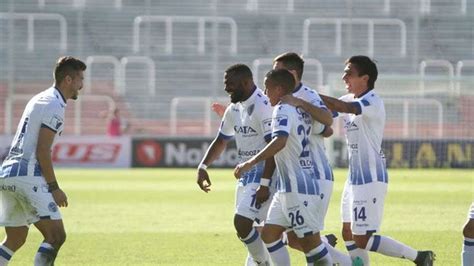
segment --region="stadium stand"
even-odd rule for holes
[[[89,66],[85,91],[88,96],[81,101],[82,108],[74,107],[67,115],[67,119],[83,121],[83,126],[79,131],[73,123],[67,123],[67,134],[100,134],[106,131],[96,114],[107,107],[110,100],[122,110],[122,115],[131,121],[133,134],[175,135],[210,135],[218,124],[218,118],[201,105],[226,97],[222,84],[223,71],[228,65],[239,62],[251,65],[258,60],[269,60],[281,52],[293,51],[305,54],[309,62],[317,62],[316,71],[312,72],[310,63],[305,78],[314,87],[336,96],[344,92],[340,78],[344,59],[353,54],[369,54],[377,60],[380,74],[377,88],[385,98],[390,114],[386,131],[386,137],[424,138],[434,137],[473,138],[474,131],[468,129],[472,121],[473,95],[474,20],[474,6],[464,0],[454,1],[447,7],[440,1],[418,0],[345,1],[341,0],[313,0],[309,1],[277,0],[220,1],[214,0],[156,1],[16,0],[0,6],[0,60],[6,63],[0,69],[0,96],[3,103],[0,109],[0,132],[7,133],[19,118],[23,95],[31,95],[49,86],[51,81],[50,69],[57,57],[66,53],[88,60]],[[190,111],[191,104],[182,104],[183,99],[191,96],[206,97]],[[449,75],[431,64],[440,60],[447,66]],[[265,68],[259,67],[259,80]],[[148,22],[152,18],[165,22]]]

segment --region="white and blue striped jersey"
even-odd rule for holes
[[[219,137],[226,139],[235,138],[240,163],[246,161],[254,156],[265,147],[267,143],[271,138],[271,124],[272,108],[267,97],[259,88],[255,88],[254,92],[246,101],[235,103],[231,103],[227,108],[224,114],[219,131]],[[259,183],[264,170],[264,162],[260,162],[242,175],[239,181],[243,186],[249,183]]]
[[[285,104],[277,104],[274,109],[272,119],[272,137],[283,136],[288,137],[285,147],[274,156],[279,178],[277,186],[279,192],[292,192],[310,195],[319,195],[319,185],[314,172],[314,165],[308,138],[311,133],[312,121],[311,116],[300,108]]]
[[[359,110],[359,115],[351,114],[342,114],[346,135],[346,139],[349,155],[349,180],[352,185],[360,185],[370,183],[375,181],[388,183],[388,176],[385,161],[385,157],[381,148],[385,122],[385,110],[383,100],[371,90],[355,99],[353,94],[348,94],[341,97],[340,100],[353,103]]]
[[[314,120],[312,126],[312,134],[309,136],[312,154],[315,165],[315,172],[317,179],[331,180],[332,181],[334,180],[333,173],[328,159],[326,153],[326,149],[324,143],[324,138],[321,134],[324,130],[326,126]],[[293,96],[300,98],[310,103],[315,106],[325,110],[329,110],[328,109],[317,92],[301,83],[293,92]]]
[[[0,177],[4,178],[18,176],[41,176],[41,170],[36,157],[36,151],[40,128],[45,127],[50,129],[59,134],[63,131],[65,114],[66,100],[58,89],[52,87],[34,96],[27,104],[21,118],[15,135],[13,139],[9,153],[3,163]]]

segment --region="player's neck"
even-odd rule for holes
[[[355,98],[359,98],[363,96],[368,93],[371,89],[367,88],[365,88],[358,93],[354,94],[354,96]]]
[[[252,96],[256,89],[257,88],[255,84],[252,87],[243,98],[244,99],[240,102],[245,102],[247,100]]]
[[[63,98],[64,101],[66,102],[70,97],[70,95],[68,95],[66,89],[65,91],[64,86],[61,86],[55,83],[54,86],[56,88]]]

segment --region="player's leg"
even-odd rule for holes
[[[274,266],[282,265],[283,266],[290,265],[290,259],[288,251],[285,244],[283,242],[281,237],[283,233],[287,229],[284,227],[279,225],[271,224],[266,223],[263,228],[262,233],[262,238],[269,253]]]
[[[16,184],[17,177],[12,177],[10,178],[0,178],[0,226],[4,226],[6,235],[4,240],[0,246],[0,265],[7,265],[15,252],[25,243],[28,233],[28,222],[30,219],[34,219],[31,210],[21,194],[23,190],[22,184]]]
[[[0,266],[6,266],[11,259],[15,252],[25,243],[28,233],[28,226],[21,226],[19,227],[5,227],[5,231],[6,235],[4,240],[0,246]]]
[[[418,265],[429,265],[434,259],[434,254],[430,251],[418,251],[407,245],[396,240],[386,236],[376,235],[374,233],[379,230],[383,214],[383,209],[386,190],[386,183],[379,182],[372,183],[353,187],[354,200],[352,204],[353,210],[352,230],[353,234],[353,238],[357,247],[369,251],[376,252],[388,256],[408,259],[414,262]]]
[[[346,248],[350,256],[353,261],[361,260],[365,266],[370,265],[368,253],[365,249],[361,249],[357,247],[352,237],[351,223],[352,219],[352,195],[351,186],[349,182],[345,182],[345,184],[341,199],[341,207],[342,229],[342,236],[345,243]]]
[[[234,218],[234,224],[238,237],[246,247],[250,256],[257,266],[268,261],[269,256],[264,244],[258,231],[254,226],[254,221],[258,221],[263,220],[267,213],[270,202],[266,202],[260,205],[256,204],[255,199],[255,194],[259,184],[257,183],[250,183],[243,187],[239,186],[236,191],[236,212]],[[246,265],[247,265],[249,260],[247,258]]]
[[[290,225],[286,218],[286,212],[284,211],[282,203],[280,197],[284,197],[283,193],[277,192],[273,197],[271,203],[269,207],[268,214],[262,232],[262,238],[269,253],[270,257],[272,261],[274,266],[283,265],[290,265],[290,259],[288,251],[283,241],[282,236],[283,234]]]
[[[234,225],[236,229],[239,238],[244,244],[246,246],[250,256],[254,262],[258,265],[268,260],[268,257],[266,249],[259,232],[256,227],[253,226],[253,221],[245,217],[236,214],[234,217]]]
[[[468,218],[468,220],[464,226],[463,231],[464,240],[463,244],[462,257],[462,264],[463,266],[474,265],[474,202],[471,206]]]
[[[301,238],[299,238],[299,242],[305,254],[307,262],[307,265],[325,265],[332,266],[333,262],[332,258],[324,243],[321,241],[319,232],[314,234],[305,236]]]
[[[53,265],[60,248],[64,243],[66,239],[66,234],[62,220],[42,219],[34,224],[42,234],[44,238],[43,242],[41,243],[34,260],[34,265]]]

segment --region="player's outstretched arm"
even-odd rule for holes
[[[68,203],[66,194],[62,191],[58,184],[53,167],[52,163],[51,154],[51,149],[56,133],[52,130],[46,127],[40,128],[37,146],[36,155],[38,161],[40,165],[42,174],[47,182],[49,191],[52,195],[56,203],[60,207],[67,207]]]
[[[212,111],[214,111],[221,119],[224,115],[225,111],[227,107],[225,105],[215,102],[216,103],[212,103],[211,107]]]
[[[342,101],[338,99],[329,96],[323,95],[320,94],[320,96],[328,108],[332,110],[337,112],[346,113],[359,114],[360,110],[354,104]]]
[[[292,95],[286,95],[282,97],[281,96],[281,101],[296,107],[300,107],[305,111],[309,113],[313,119],[327,126],[331,126],[333,121],[332,114],[328,111],[324,109],[318,107],[300,98],[296,97]]]
[[[197,183],[201,190],[202,190],[206,193],[210,191],[211,182],[209,176],[207,172],[207,167],[215,160],[216,160],[225,149],[227,145],[227,141],[221,137],[217,136],[212,142],[197,169],[197,178],[196,176]]]
[[[236,178],[240,178],[241,174],[247,171],[256,164],[264,160],[266,160],[272,157],[282,149],[285,147],[288,136],[277,136],[269,143],[257,154],[253,157],[245,162],[238,164],[234,170],[234,175]]]

